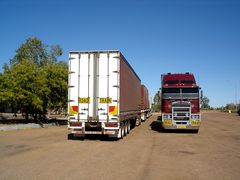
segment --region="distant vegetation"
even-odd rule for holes
[[[160,112],[161,110],[161,95],[159,91],[155,94],[153,101],[154,101],[153,106],[153,111],[156,112]]]
[[[229,103],[224,106],[216,108],[216,110],[222,111],[225,112],[229,112],[230,111],[236,113],[237,112],[240,116],[240,104]]]
[[[66,109],[67,99],[67,73],[68,67],[66,62],[57,61],[57,58],[62,55],[62,50],[60,46],[56,45],[49,47],[40,40],[34,37],[27,39],[16,51],[16,53],[9,63],[4,65],[4,72],[0,74],[0,101],[1,109],[5,109],[10,108],[14,112],[20,111],[24,113],[27,120],[30,114],[34,120],[38,122],[46,118],[47,110],[50,109]]]
[[[201,108],[204,109],[211,109],[210,105],[209,104],[210,101],[208,97],[204,96],[202,99],[202,103]]]

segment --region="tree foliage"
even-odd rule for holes
[[[0,79],[1,83],[0,88],[2,89],[0,93],[0,100],[4,105],[6,107],[11,107],[15,112],[19,110],[25,111],[26,116],[26,120],[29,116],[29,113],[36,120],[44,119],[47,112],[48,108],[65,108],[67,100],[67,64],[64,62],[57,62],[57,57],[62,54],[62,49],[58,45],[53,47],[48,51],[46,45],[42,43],[42,41],[34,37],[33,38],[29,38],[16,50],[16,54],[10,61],[10,65],[4,65],[4,73],[0,75]]]
[[[210,101],[208,97],[204,96],[202,99],[202,109],[210,109],[209,101],[210,103]]]
[[[154,98],[154,102],[153,106],[154,112],[158,112],[161,111],[161,96],[159,91],[155,94]]]
[[[34,37],[30,38],[28,38],[25,43],[20,46],[16,51],[16,55],[10,60],[10,64],[13,65],[15,65],[25,61],[31,62],[37,65],[45,65],[48,60],[48,55],[46,50],[47,46],[42,43],[42,41]]]
[[[233,111],[237,111],[239,108],[238,109],[239,105],[237,104],[231,103],[227,103],[229,104],[226,104],[225,109]]]

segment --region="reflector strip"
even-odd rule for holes
[[[70,126],[79,126],[77,127],[82,126],[82,123],[81,122],[77,123],[79,122],[74,123],[76,122],[72,122],[71,121]]]
[[[114,115],[118,114],[118,110],[117,106],[109,106],[109,113],[110,115]]]
[[[118,123],[114,122],[115,123],[111,122],[107,122],[109,123],[105,123],[105,127],[118,127]]]
[[[78,112],[78,106],[70,106],[70,114],[77,114]]]

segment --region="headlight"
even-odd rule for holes
[[[200,119],[200,115],[191,115],[191,119]]]
[[[163,117],[165,119],[171,119],[172,117],[172,115],[166,114],[164,114]]]

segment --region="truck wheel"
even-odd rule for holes
[[[130,129],[131,125],[130,126],[130,121],[128,119],[127,124],[127,133],[129,134],[130,133]]]
[[[141,119],[144,123],[146,120],[146,113],[143,113],[141,116]]]
[[[128,122],[127,120],[124,124],[124,135],[125,137],[128,133]]]
[[[131,129],[135,128],[136,124],[136,119],[134,119],[130,121],[130,125]]]
[[[122,125],[121,123],[118,131],[117,138],[118,139],[122,139],[123,138],[122,131]]]
[[[122,137],[121,137],[122,139],[124,135],[125,137],[125,126],[123,122],[121,124],[121,129],[122,133],[121,131]]]
[[[136,121],[136,126],[140,126],[141,124],[141,118],[138,118]]]

